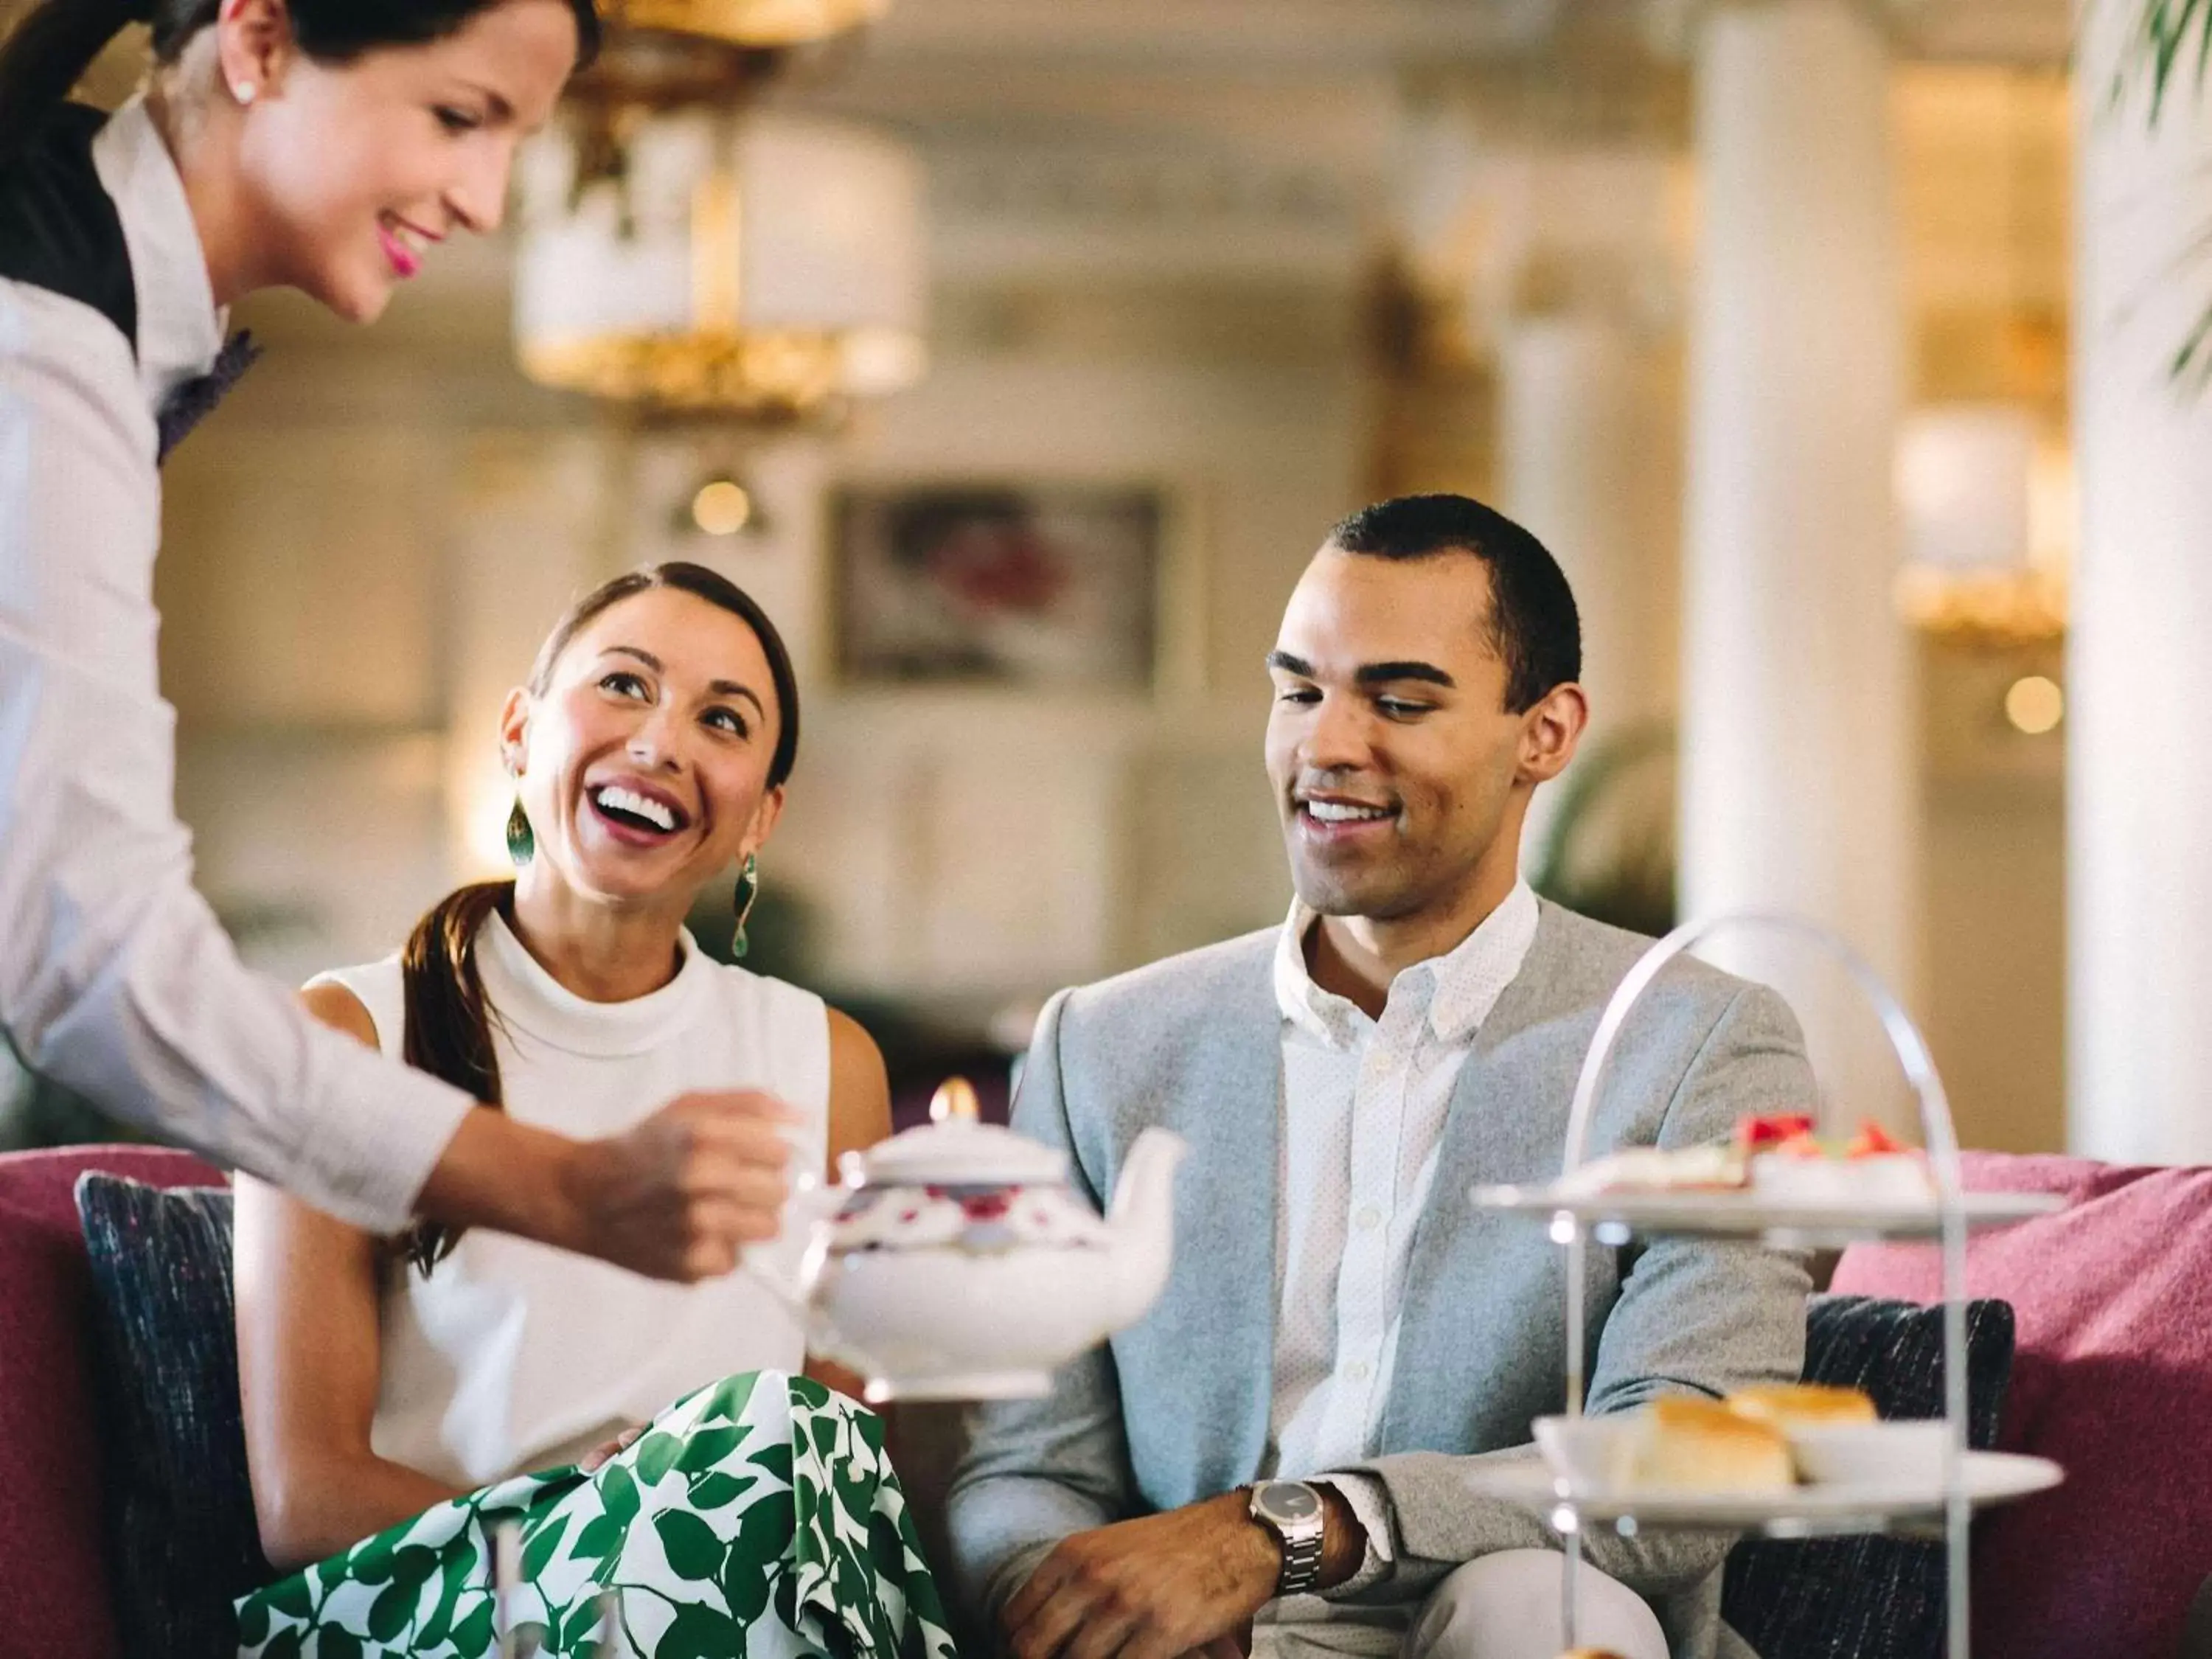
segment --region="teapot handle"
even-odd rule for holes
[[[746,1273],[799,1322],[812,1340],[815,1322],[811,1298],[830,1247],[826,1224],[842,1206],[848,1189],[843,1182],[831,1182],[810,1171],[802,1171],[795,1179],[785,1209],[785,1237],[800,1234],[807,1240],[794,1272],[787,1271],[769,1255],[773,1244],[750,1246],[741,1252],[738,1270]]]

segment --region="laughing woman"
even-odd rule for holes
[[[240,1387],[263,1547],[280,1569],[318,1564],[240,1603],[243,1652],[483,1656],[494,1630],[494,1534],[518,1528],[524,1588],[508,1617],[542,1628],[548,1654],[950,1656],[943,1615],[873,1416],[805,1376],[804,1334],[787,1308],[750,1273],[672,1286],[508,1237],[424,1225],[393,1242],[333,1220],[265,1185],[240,1182],[236,1236]],[[861,1029],[805,991],[701,956],[682,923],[702,888],[734,863],[749,896],[796,757],[799,708],[788,656],[773,625],[744,592],[702,567],[674,562],[619,577],[580,600],[556,628],[503,714],[500,740],[519,795],[508,834],[518,878],[462,888],[432,908],[397,956],[313,981],[303,998],[320,1020],[529,1121],[574,1137],[621,1133],[642,1100],[696,1089],[760,1088],[795,1107],[794,1156],[817,1169],[887,1132],[889,1097],[881,1057]]]

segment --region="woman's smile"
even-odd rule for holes
[[[415,276],[422,268],[427,246],[441,240],[422,231],[396,216],[386,214],[378,222],[378,240],[394,274],[403,280]]]
[[[604,781],[586,786],[582,794],[586,813],[611,840],[625,847],[649,848],[667,845],[691,825],[691,815],[669,793],[636,779]]]

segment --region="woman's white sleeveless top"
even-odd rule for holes
[[[690,1286],[659,1283],[600,1262],[499,1233],[473,1229],[427,1278],[410,1265],[394,1263],[382,1303],[380,1391],[371,1438],[376,1455],[466,1488],[568,1461],[702,1384],[742,1370],[801,1367],[805,1335],[787,1308],[747,1271]],[[810,992],[706,958],[684,934],[681,969],[665,988],[618,1005],[589,1002],[560,986],[495,915],[478,934],[477,960],[489,1003],[506,1110],[517,1120],[584,1139],[623,1133],[678,1096],[696,1090],[759,1088],[780,1097],[804,1116],[793,1136],[795,1168],[822,1170],[826,1156],[830,1054],[826,1006]],[[398,956],[321,976],[349,989],[369,1012],[383,1051],[397,1059],[404,1048],[404,980]],[[789,1280],[804,1243],[790,1236],[747,1253]]]

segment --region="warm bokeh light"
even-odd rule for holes
[[[2017,730],[2030,735],[2042,735],[2055,730],[2064,716],[2064,695],[2059,684],[2045,676],[2027,676],[2014,682],[2005,696],[2005,710],[2008,720]]]
[[[702,532],[716,536],[730,536],[743,531],[752,519],[753,505],[749,493],[734,481],[724,479],[708,483],[698,490],[692,502],[693,520]]]

